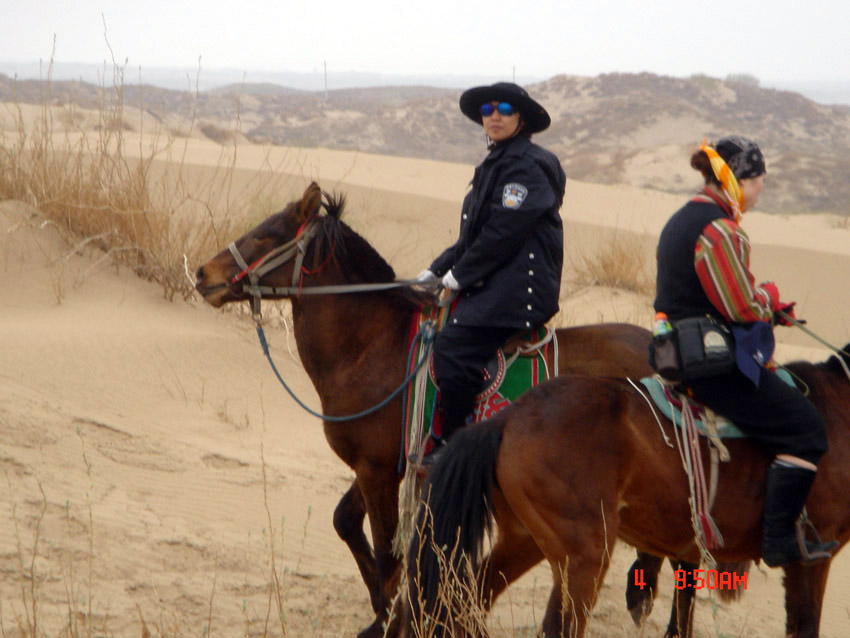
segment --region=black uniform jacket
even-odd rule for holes
[[[475,170],[471,190],[464,199],[458,240],[434,261],[429,270],[440,276],[451,270],[462,289],[451,321],[457,325],[511,327],[522,329],[542,324],[557,312],[563,259],[563,229],[559,210],[565,191],[566,177],[558,159],[554,154],[534,144],[526,137],[518,136],[496,146]]]

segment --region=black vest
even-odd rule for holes
[[[690,201],[670,218],[660,234],[657,252],[656,296],[654,306],[656,312],[664,312],[672,320],[709,314],[717,318],[724,319],[705,294],[694,267],[694,257],[697,240],[707,226],[717,219],[728,218],[722,208],[714,203],[695,201]]]

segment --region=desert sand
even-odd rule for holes
[[[159,288],[113,266],[90,246],[75,251],[37,211],[21,201],[0,203],[0,291],[0,469],[0,635],[14,636],[37,619],[39,636],[66,636],[68,625],[90,635],[133,636],[245,635],[350,636],[372,620],[367,594],[350,554],[332,529],[332,511],[354,475],[329,449],[318,420],[301,410],[278,385],[261,352],[251,322],[241,313],[215,311],[200,300],[166,302]],[[242,146],[236,174],[247,180],[266,161],[295,196],[313,179],[349,196],[348,222],[380,251],[403,277],[413,276],[456,236],[458,208],[473,166],[313,149],[265,149]],[[571,270],[577,259],[612,241],[629,241],[644,257],[651,276],[655,238],[665,220],[682,202],[680,197],[630,187],[589,185],[570,180],[563,212],[568,252],[559,325],[623,320],[650,327],[651,297],[576,281]],[[760,279],[774,279],[816,333],[838,347],[850,341],[850,299],[844,282],[850,269],[850,230],[823,218],[786,219],[755,212],[744,218],[754,244],[753,270]],[[781,570],[752,567],[747,591],[738,604],[721,603],[704,591],[698,594],[696,636],[752,636],[766,638],[785,635]],[[665,565],[657,607],[642,630],[634,627],[624,605],[625,575],[633,550],[619,543],[591,621],[591,636],[659,636],[666,625],[673,577]],[[494,610],[492,626],[496,636],[531,636],[542,616],[550,586],[549,569],[541,564],[509,590]],[[820,635],[829,638],[850,636],[850,554],[845,549],[832,564]],[[267,319],[272,351],[285,378],[308,404],[318,406],[318,399],[297,360],[283,302]],[[796,330],[778,330],[778,359],[825,359],[824,348]],[[215,165],[221,149],[208,141],[193,140],[185,159],[200,175]],[[286,617],[285,630],[276,618],[278,599]]]

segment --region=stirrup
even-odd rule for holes
[[[447,447],[447,443],[441,439],[436,443],[428,453],[423,456],[420,463],[422,468],[427,472],[444,454]]]
[[[425,450],[426,445],[422,445],[416,453],[410,453],[407,457],[407,462],[417,474],[423,477],[427,474],[429,469],[436,461],[442,453],[446,446],[445,440],[439,439],[433,439],[434,443],[432,447],[426,455]]]
[[[795,523],[795,534],[798,546],[801,556],[801,561],[805,564],[814,564],[832,558],[832,552],[839,547],[838,541],[823,542],[820,537],[814,525],[809,518],[805,506]],[[807,528],[811,532],[814,542],[807,541],[806,534]],[[808,549],[817,545],[818,549],[812,552]]]

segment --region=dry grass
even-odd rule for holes
[[[654,272],[649,266],[645,257],[645,249],[640,237],[624,232],[615,232],[611,238],[586,251],[581,248],[567,255],[567,261],[573,272],[573,282],[581,286],[601,286],[634,292],[643,295],[650,296],[655,292]]]
[[[416,564],[415,575],[422,572],[420,565],[426,552],[432,553],[439,569],[440,579],[435,603],[429,607],[424,599],[421,585],[416,575],[410,587],[406,582],[401,585],[401,596],[407,596],[406,604],[412,615],[409,619],[411,634],[416,638],[430,638],[434,636],[473,635],[487,635],[487,612],[482,601],[482,594],[477,584],[470,557],[466,556],[458,547],[457,541],[452,548],[437,545],[433,540],[433,534],[426,534],[424,528],[433,526],[432,512],[426,503],[420,503],[420,512],[424,514],[418,522],[419,528],[415,539],[430,539],[425,541],[420,541],[415,558]]]
[[[71,245],[90,244],[103,251],[103,260],[128,268],[145,279],[159,284],[166,299],[191,295],[192,288],[185,275],[184,260],[195,264],[215,253],[241,229],[234,220],[244,220],[253,206],[270,198],[269,191],[275,188],[273,171],[260,171],[246,188],[234,189],[232,183],[239,137],[238,130],[218,137],[231,143],[222,147],[219,163],[206,183],[192,182],[185,169],[185,156],[189,138],[179,141],[176,135],[165,131],[156,117],[146,116],[145,104],[129,110],[124,104],[124,68],[114,64],[111,86],[101,86],[97,122],[87,125],[87,120],[70,101],[61,105],[51,93],[51,61],[44,84],[40,111],[34,122],[28,121],[19,103],[10,114],[14,126],[0,132],[0,198],[22,200],[40,209],[61,231]],[[189,133],[196,127],[193,110],[187,116]],[[129,122],[128,110],[138,111],[138,121]]]

